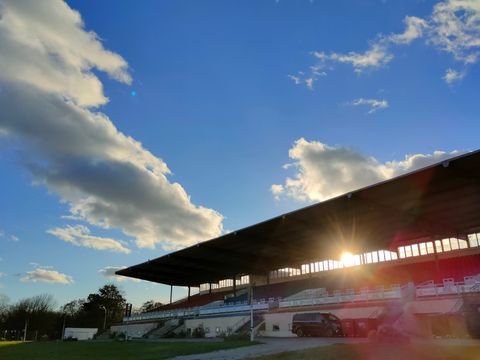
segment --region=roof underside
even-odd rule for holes
[[[164,256],[118,271],[117,274],[170,285],[193,286],[246,274],[266,275],[269,270],[297,266],[313,261],[339,258],[341,252],[347,250],[356,253],[382,249],[395,249],[398,245],[421,239],[436,239],[449,236],[462,237],[469,233],[480,231],[480,150],[439,164],[337,197],[272,219]]]

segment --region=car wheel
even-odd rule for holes
[[[302,329],[300,328],[299,327],[296,331],[296,335],[299,337],[301,337],[305,336],[305,335]]]

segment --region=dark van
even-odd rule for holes
[[[343,336],[343,335],[340,319],[329,313],[302,313],[293,315],[292,332],[293,333],[300,337],[307,336],[324,336],[328,337],[339,336]]]

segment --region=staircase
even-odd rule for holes
[[[248,334],[250,331],[250,319],[247,320],[249,321],[247,321],[235,331],[235,334]],[[262,316],[254,314],[253,320],[253,326],[254,332],[264,321],[264,320]]]
[[[148,333],[143,336],[147,338],[151,339],[167,337],[169,335],[181,326],[183,325],[183,319],[173,319],[167,321],[161,325],[160,325],[156,328],[152,330]]]
[[[149,338],[150,335],[156,331],[161,328],[165,325],[165,323],[164,321],[160,321],[156,327],[152,329],[145,333],[142,337],[145,338]]]

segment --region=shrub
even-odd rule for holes
[[[192,335],[193,338],[204,338],[205,336],[205,332],[203,328],[204,327],[198,327],[193,330]]]

